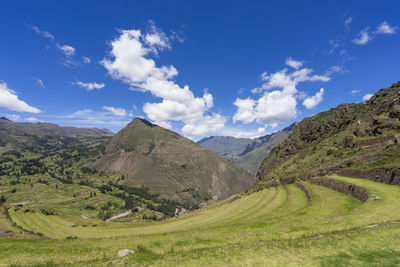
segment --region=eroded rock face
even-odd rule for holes
[[[363,188],[357,186],[352,184],[347,183],[342,181],[329,178],[313,178],[315,179],[310,179],[310,182],[327,187],[331,189],[335,190],[348,195],[357,199],[363,202],[367,201],[369,196],[369,192]]]

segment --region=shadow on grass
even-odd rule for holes
[[[318,257],[321,266],[383,266],[400,266],[400,254],[398,251],[388,250],[368,250],[359,252],[350,251],[350,253],[344,253],[342,252],[335,255],[328,256]]]

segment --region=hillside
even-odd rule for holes
[[[294,129],[295,123],[282,130],[269,135],[267,135],[257,138],[252,139],[248,138],[238,138],[227,136],[212,136],[196,142],[201,146],[217,153],[235,162],[254,176],[255,176],[260,165],[263,159],[269,155],[270,151],[288,137],[289,133]]]
[[[208,196],[196,189],[186,191],[195,201],[178,202],[166,200],[157,192],[152,191],[141,183],[136,186],[126,186],[124,174],[108,174],[90,169],[86,166],[97,158],[112,134],[107,130],[89,129],[69,127],[61,127],[53,124],[43,123],[18,123],[2,118],[0,124],[0,196],[8,205],[28,208],[50,214],[82,216],[89,219],[99,219],[106,220],[119,214],[127,213],[128,220],[161,220],[180,213],[188,209],[198,208],[198,204],[208,199]]]
[[[24,149],[25,147],[38,145],[37,144],[38,139],[45,137],[79,138],[108,138],[114,134],[107,129],[89,128],[62,127],[55,124],[38,122],[39,123],[24,123],[14,122],[4,117],[0,117],[0,153],[10,150],[17,149]]]
[[[219,203],[176,218],[172,218],[162,222],[103,222],[78,216],[52,215],[26,208],[12,207],[3,204],[4,213],[0,215],[0,234],[4,234],[0,241],[0,258],[5,265],[84,266],[114,265],[141,266],[200,266],[204,265],[217,266],[335,266],[388,266],[397,265],[400,261],[399,223],[400,217],[399,212],[392,212],[400,209],[400,187],[361,179],[334,176],[330,179],[345,182],[369,191],[369,198],[364,202],[337,191],[309,182],[300,183],[307,193],[294,184],[269,188],[250,195],[239,194]],[[118,257],[118,250],[131,249],[135,253],[122,257]],[[379,201],[373,199],[377,196],[381,197]]]
[[[238,193],[246,189],[253,183],[253,179],[237,165],[213,152],[203,148],[192,141],[173,132],[153,124],[143,119],[137,118],[114,136],[106,145],[101,156],[90,166],[98,171],[125,175],[127,177],[126,186],[137,186],[142,184],[170,199],[181,200],[195,200],[194,195],[199,195],[197,201],[202,201],[208,198],[223,199],[233,194]]]
[[[400,81],[390,87],[379,90],[366,104],[359,103],[351,104],[342,104],[337,107],[301,121],[287,139],[271,152],[270,156],[263,161],[257,175],[260,181],[256,187],[259,188],[279,182],[290,182],[299,179],[305,179],[315,176],[333,173],[339,173],[364,178],[374,179],[391,184],[400,184],[400,121]]]

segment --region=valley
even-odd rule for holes
[[[365,104],[343,104],[334,109],[307,118],[283,131],[252,141],[213,137],[203,140],[227,157],[255,152],[266,155],[257,172],[257,181],[236,163],[200,146],[193,141],[138,117],[115,135],[105,130],[68,128],[53,125],[38,123],[33,124],[13,122],[5,118],[0,119],[1,150],[0,163],[0,266],[93,266],[104,265],[153,266],[246,265],[301,266],[400,265],[400,214],[399,159],[400,153],[399,134],[400,82],[379,91]],[[133,250],[131,254],[119,258],[118,252],[125,249]],[[265,143],[261,140],[273,140],[277,136],[276,143]]]

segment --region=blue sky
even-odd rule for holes
[[[107,128],[116,132],[135,117],[143,117],[195,140],[208,135],[231,135],[239,137],[253,137],[273,132],[303,118],[334,107],[341,103],[360,102],[371,94],[400,80],[400,22],[399,1],[164,1],[1,1],[0,32],[0,115],[18,121],[36,122],[41,121],[73,126]]]

